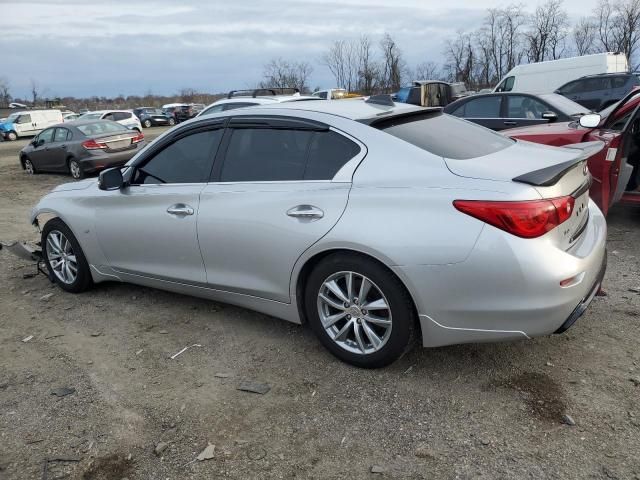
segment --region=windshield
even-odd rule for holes
[[[581,116],[590,113],[590,110],[575,102],[561,95],[557,94],[545,94],[539,96],[552,106],[564,113],[570,116]]]
[[[131,132],[127,128],[120,124],[114,122],[104,121],[100,121],[77,126],[77,127],[84,135],[89,136],[99,135],[105,133],[114,133]]]
[[[510,139],[478,125],[446,114],[430,112],[416,115],[407,115],[383,120],[376,122],[372,126],[414,145],[435,155],[451,159],[464,160],[491,154],[514,145],[514,140]]]
[[[102,113],[98,113],[100,112],[96,113],[86,113],[80,116],[79,118],[82,120],[100,119],[102,115]]]
[[[11,123],[16,122],[16,121],[20,116],[20,114],[16,113],[9,115],[6,119],[6,123]]]

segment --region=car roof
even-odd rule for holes
[[[83,119],[81,120],[76,120],[64,122],[56,125],[55,126],[65,127],[69,126],[71,127],[75,127],[102,122],[108,122],[115,123],[119,125],[118,122],[114,122],[110,120],[96,119]]]
[[[360,98],[356,99],[348,99],[337,101],[316,101],[286,102],[248,107],[237,113],[245,114],[250,111],[256,112],[263,108],[283,110],[284,111],[306,111],[329,114],[338,116],[353,120],[360,120],[385,116],[392,114],[396,115],[399,114],[423,111],[442,110],[439,108],[426,108],[413,105],[400,103],[386,104],[368,102]]]
[[[615,76],[629,76],[634,74],[635,73],[627,72],[613,72],[609,73],[605,73],[586,75],[578,79],[598,77]]]

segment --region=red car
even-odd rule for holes
[[[590,195],[606,216],[610,207],[617,202],[640,205],[640,192],[635,191],[638,187],[638,165],[640,155],[640,89],[635,89],[619,102],[601,111],[599,121],[596,115],[585,115],[580,121],[562,122],[505,130],[501,133],[512,138],[554,146],[562,146],[587,142],[600,141],[606,145],[588,159],[588,165],[594,181],[590,191]],[[586,127],[590,124],[598,126]]]

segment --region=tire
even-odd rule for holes
[[[170,118],[168,121],[169,126],[174,126],[176,122],[175,121],[173,118]]]
[[[6,138],[10,141],[14,141],[18,139],[18,137],[16,133],[12,131],[6,134]]]
[[[311,327],[323,345],[335,356],[348,363],[361,368],[378,368],[386,366],[398,359],[413,346],[417,323],[413,302],[400,280],[382,265],[363,255],[336,253],[325,258],[313,269],[307,280],[304,295],[306,314]],[[350,273],[352,280],[352,295],[350,301],[340,303],[340,298],[348,298],[346,282]],[[363,278],[368,286],[364,300],[355,298],[362,293]],[[321,316],[327,321],[336,322],[325,328]],[[342,297],[334,294],[335,286],[339,287]],[[332,289],[326,286],[332,282]]]
[[[68,167],[70,175],[75,179],[78,180],[85,178],[85,173],[83,168],[81,164],[74,158],[70,158],[68,161]]]
[[[23,161],[26,173],[32,175],[36,174],[37,172],[31,160],[27,157],[25,157]]]
[[[142,124],[142,126],[146,128],[150,128],[152,126],[152,122],[151,121],[147,119]]]
[[[50,276],[61,289],[72,293],[80,293],[90,288],[93,283],[88,263],[76,238],[64,222],[57,217],[47,222],[42,231],[41,242],[43,250],[43,257]],[[57,259],[64,260],[69,268],[68,272],[62,264],[56,263],[55,270],[51,263]],[[64,281],[64,276],[69,272],[73,272],[73,265],[75,265],[75,278],[67,277],[68,281]],[[59,242],[54,241],[57,237]],[[64,253],[65,259],[61,258]]]

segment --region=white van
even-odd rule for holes
[[[534,94],[552,93],[560,87],[570,81],[589,75],[628,72],[628,63],[625,55],[618,53],[602,53],[535,63],[518,65],[508,72],[494,89],[493,92],[520,92]]]
[[[3,135],[5,139],[13,141],[21,137],[38,135],[44,129],[62,122],[63,120],[61,110],[27,110],[13,113],[0,125],[0,135]]]

